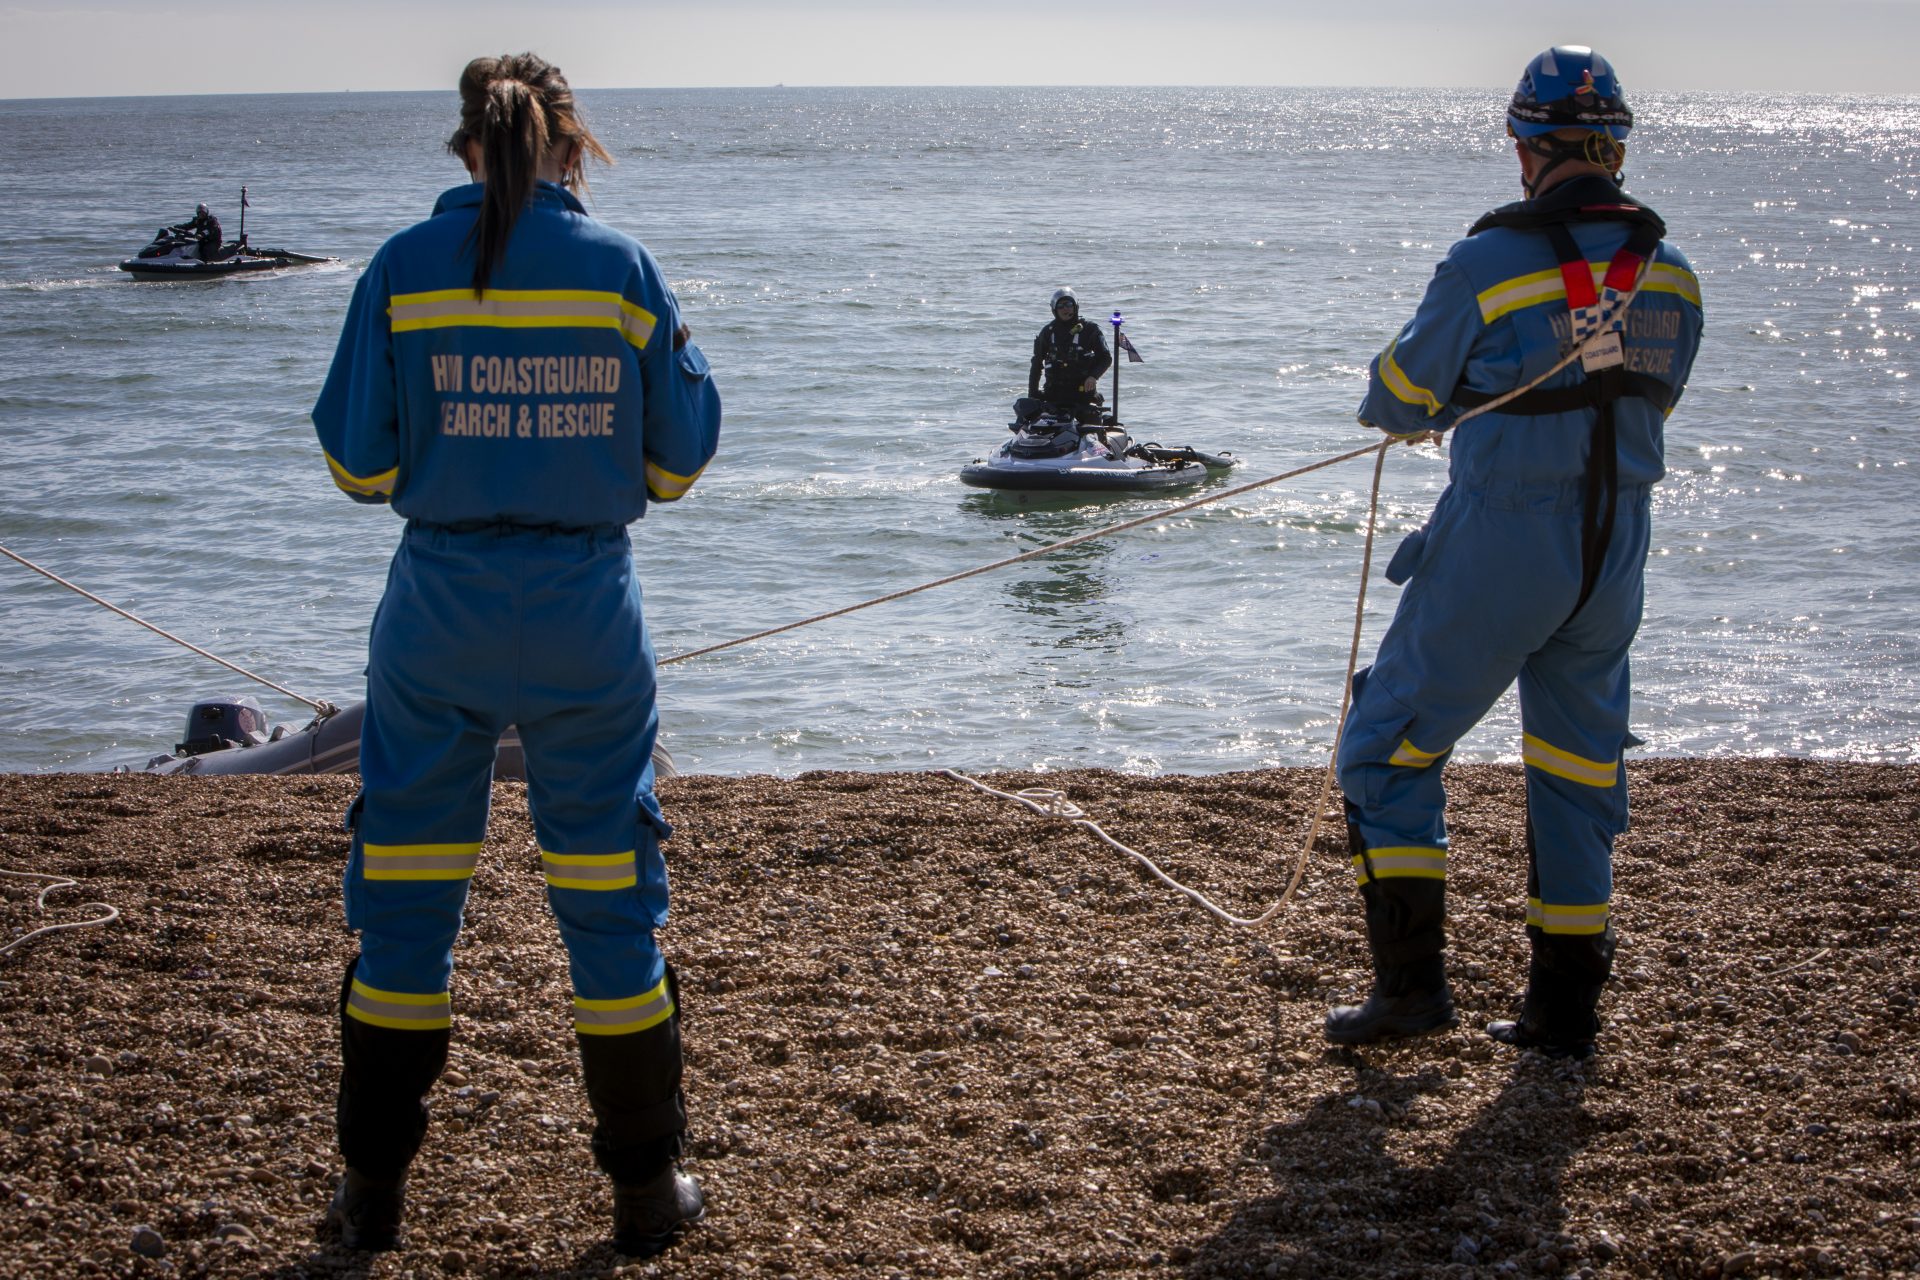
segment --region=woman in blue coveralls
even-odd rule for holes
[[[406,1171],[426,1132],[425,1096],[444,1066],[449,1046],[451,951],[485,833],[495,744],[508,725],[518,726],[548,897],[570,955],[574,1026],[596,1125],[591,1149],[614,1185],[614,1245],[629,1255],[656,1253],[703,1211],[699,1185],[678,1168],[685,1120],[676,983],[653,938],[669,902],[659,843],[670,833],[654,795],[655,672],[627,530],[649,504],[681,498],[716,451],[720,398],[656,263],[640,243],[589,218],[577,197],[587,156],[608,162],[556,67],[525,54],[473,60],[460,78],[461,122],[448,144],[475,181],[442,194],[429,219],[389,239],[362,275],[313,419],[336,485],[358,501],[390,504],[407,522],[371,632],[367,706],[344,899],[361,948],[343,983],[339,1141],[347,1169],[328,1216],[349,1248],[397,1247]]]
[[[1356,677],[1338,763],[1376,981],[1365,1004],[1335,1008],[1325,1022],[1329,1041],[1355,1045],[1455,1024],[1443,960],[1447,839],[1442,771],[1453,745],[1518,680],[1527,793],[1529,980],[1519,1017],[1488,1026],[1496,1040],[1577,1058],[1594,1052],[1597,1002],[1613,961],[1610,858],[1614,837],[1625,828],[1630,646],[1641,618],[1651,485],[1663,476],[1663,422],[1683,391],[1703,326],[1698,281],[1655,213],[1620,190],[1630,112],[1611,65],[1586,46],[1560,46],[1538,55],[1524,73],[1507,112],[1527,200],[1487,214],[1440,264],[1413,319],[1374,361],[1360,419],[1404,439],[1449,428],[1460,413],[1535,382],[1580,342],[1584,356],[1524,394],[1462,424],[1452,439],[1449,482],[1426,527],[1401,545],[1386,576],[1407,587],[1373,665]],[[1624,315],[1609,306],[1632,296]]]

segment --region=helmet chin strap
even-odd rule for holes
[[[1605,169],[1617,185],[1623,185],[1622,171],[1626,150],[1625,145],[1607,134],[1594,132],[1576,143],[1543,135],[1521,139],[1522,143],[1530,152],[1546,161],[1529,180],[1523,171],[1522,186],[1528,199],[1534,199],[1548,176],[1567,163],[1581,162]]]

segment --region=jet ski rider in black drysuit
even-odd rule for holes
[[[1071,288],[1060,288],[1051,297],[1053,320],[1041,330],[1034,341],[1027,395],[1015,401],[1014,412],[1020,422],[1028,421],[1050,409],[1063,412],[1083,423],[1098,422],[1101,400],[1096,389],[1098,379],[1113,363],[1098,323],[1081,320],[1076,299]]]
[[[205,203],[199,203],[192,219],[181,224],[177,224],[169,229],[197,242],[198,256],[204,261],[211,262],[220,259],[223,242],[223,233],[221,225]]]

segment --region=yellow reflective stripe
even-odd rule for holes
[[[637,348],[644,350],[657,324],[657,318],[643,308],[622,299],[621,304],[624,315],[623,332],[629,342]]]
[[[1403,402],[1424,407],[1429,417],[1440,412],[1442,405],[1431,391],[1413,384],[1394,359],[1393,354],[1397,347],[1397,337],[1381,354],[1379,361],[1379,372],[1383,383],[1394,396]]]
[[[450,994],[446,992],[433,994],[397,993],[371,988],[356,978],[351,982],[346,1009],[348,1015],[367,1024],[400,1030],[432,1030],[450,1027]]]
[[[568,327],[616,329],[635,348],[645,349],[657,324],[656,316],[616,292],[584,290],[486,290],[477,298],[469,288],[391,295],[388,308],[391,330],[396,333],[451,327],[525,328]]]
[[[344,491],[365,496],[382,495],[390,496],[397,478],[398,466],[369,477],[356,476],[323,449],[324,456],[337,486]]]
[[[381,845],[362,843],[362,875],[368,881],[423,880],[451,880],[468,879],[474,874],[482,844],[474,842],[453,844]]]
[[[1564,278],[1557,268],[1504,280],[1479,293],[1476,298],[1485,324],[1518,310],[1550,301],[1564,301],[1566,297]],[[1648,270],[1639,287],[1641,293],[1670,293],[1681,297],[1697,306],[1702,305],[1698,280],[1691,272],[1673,265],[1656,263]],[[1608,263],[1592,263],[1591,268],[1597,290],[1603,285]]]
[[[1446,874],[1446,851],[1442,848],[1413,846],[1370,849],[1364,856],[1356,855],[1352,859],[1357,878],[1364,884],[1368,878],[1367,868],[1370,861],[1375,879],[1400,878],[1444,879]]]
[[[1538,768],[1547,773],[1586,785],[1604,788],[1614,786],[1618,780],[1619,760],[1605,762],[1586,759],[1557,747],[1532,734],[1524,734],[1523,739],[1523,762],[1528,766]]]
[[[650,495],[657,501],[665,502],[677,500],[687,492],[699,477],[704,468],[690,476],[681,476],[668,471],[650,461],[645,464],[645,478]]]
[[[623,1035],[644,1031],[665,1021],[675,1013],[675,1005],[664,979],[651,990],[638,996],[609,1000],[574,997],[575,1026],[578,1033],[590,1035]]]
[[[546,882],[552,887],[589,890],[612,890],[633,887],[637,882],[635,850],[618,853],[589,855],[559,854],[542,849],[541,854]]]
[[[1428,752],[1415,747],[1410,740],[1404,740],[1389,759],[1390,765],[1424,768],[1446,753],[1449,748],[1444,748],[1440,751]]]
[[[1583,905],[1547,904],[1537,898],[1528,898],[1526,923],[1550,934],[1579,935],[1597,935],[1605,932],[1610,918],[1610,906],[1606,903]]]
[[[1685,269],[1667,264],[1655,263],[1640,286],[1640,292],[1663,292],[1676,294],[1697,306],[1702,305],[1701,291],[1697,277]]]
[[[1509,279],[1480,292],[1477,297],[1484,323],[1489,323],[1514,311],[1543,302],[1566,297],[1564,279],[1556,268]],[[1605,263],[1593,266],[1596,289],[1605,277]]]

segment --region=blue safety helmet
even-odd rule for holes
[[[1566,129],[1580,129],[1603,134],[1622,142],[1632,127],[1633,117],[1620,84],[1609,62],[1602,56],[1586,46],[1556,46],[1537,55],[1526,68],[1516,88],[1506,116],[1510,132],[1517,138],[1531,138]]]

